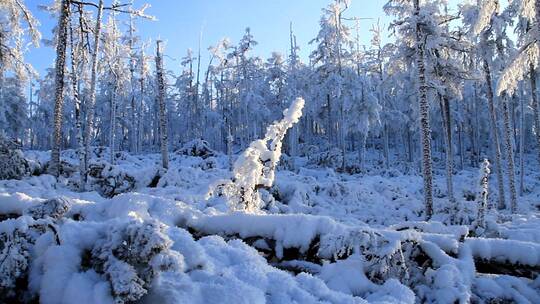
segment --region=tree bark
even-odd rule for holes
[[[433,195],[432,182],[433,184],[432,169],[431,142],[431,134],[429,112],[429,102],[427,96],[427,90],[426,73],[424,61],[425,44],[424,39],[425,38],[420,24],[416,23],[416,58],[418,71],[419,91],[419,105],[422,153],[422,171],[424,183],[424,199],[426,218],[428,220],[433,216]],[[419,0],[414,0],[414,6],[415,10],[414,15],[419,19],[420,11],[420,7]]]
[[[452,131],[450,114],[449,99],[445,96],[440,96],[441,106],[444,128],[445,155],[446,179],[447,189],[447,193],[448,197],[452,210],[453,217],[457,212],[457,205],[453,190],[453,168],[454,164],[453,159],[453,149],[452,136],[451,138]]]
[[[159,39],[156,43],[156,70],[157,74],[158,94],[159,119],[160,135],[160,145],[162,157],[162,165],[164,169],[168,169],[168,136],[166,111],[165,100],[165,88],[163,68],[163,63],[161,47],[161,42]]]
[[[515,181],[515,172],[514,157],[512,139],[512,130],[510,124],[510,115],[508,105],[508,100],[504,97],[505,100],[502,100],[503,111],[504,121],[505,141],[505,145],[508,171],[508,178],[510,194],[510,208],[512,213],[515,213],[517,210],[517,205]]]
[[[80,53],[76,54],[75,49],[74,34],[72,26],[70,24],[70,33],[71,63],[71,77],[73,96],[75,107],[76,134],[77,146],[77,152],[79,159],[79,169],[80,173],[84,172],[84,142],[83,133],[82,108],[82,103],[80,99],[79,90],[79,81],[77,71],[79,67],[79,61],[77,57],[83,55]],[[80,176],[80,189],[83,190],[84,178],[82,174]],[[82,48],[79,48],[79,51],[82,51]],[[82,13],[79,17],[82,18]]]
[[[65,83],[64,79],[65,69],[67,39],[70,14],[69,5],[70,5],[69,0],[62,0],[61,5],[58,26],[56,53],[55,74],[55,93],[54,122],[53,145],[52,147],[50,167],[51,173],[58,177],[60,174],[60,153],[62,137],[62,128],[64,97],[64,87]]]
[[[90,143],[93,130],[93,124],[95,109],[97,77],[97,63],[100,46],[100,40],[101,24],[103,9],[103,0],[100,0],[99,2],[94,34],[94,51],[92,55],[91,73],[90,94],[88,102],[84,142],[84,159],[83,172],[80,173],[84,180],[82,186],[84,188],[87,180],[87,176],[89,157]]]
[[[497,172],[498,192],[498,202],[497,209],[505,209],[505,193],[504,188],[501,155],[500,143],[497,124],[497,118],[495,110],[493,89],[490,68],[487,60],[483,58],[483,66],[487,88],[487,95],[489,111],[490,118],[490,122],[491,130],[493,138],[493,149],[495,153],[495,163]]]

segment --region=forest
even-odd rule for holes
[[[377,0],[379,11],[390,23],[351,14],[351,0],[330,0],[320,9],[319,23],[308,25],[318,32],[306,46],[298,42],[297,20],[289,20],[286,52],[272,52],[263,58],[257,50],[260,37],[247,25],[238,42],[227,38],[177,54],[168,52],[169,39],[183,39],[181,30],[176,38],[142,37],[141,28],[161,25],[149,0],[0,0],[0,303],[524,303],[540,303],[540,107],[537,81],[540,59],[540,0]],[[37,71],[27,54],[36,48],[49,48],[55,56],[44,71]],[[52,33],[41,32],[42,22],[54,22]],[[37,20],[35,11],[46,12],[50,20]],[[359,28],[369,23],[369,36]]]

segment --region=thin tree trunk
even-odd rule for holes
[[[511,203],[510,208],[512,213],[515,213],[517,210],[517,204],[515,182],[514,155],[513,150],[512,137],[513,139],[512,130],[510,124],[510,115],[508,105],[508,100],[504,97],[505,100],[502,100],[503,112],[504,120],[505,142],[506,154],[508,170],[508,178],[510,194],[510,201]]]
[[[424,199],[426,218],[428,220],[432,217],[433,213],[432,165],[431,148],[431,134],[429,112],[429,102],[427,96],[427,89],[426,74],[424,62],[424,35],[422,32],[421,26],[418,22],[416,25],[416,58],[418,71],[419,89],[419,105],[422,152],[422,169],[424,184]],[[420,14],[420,7],[419,0],[414,0],[414,5],[415,11],[414,15],[418,18]]]
[[[59,20],[57,28],[58,32],[56,52],[55,77],[55,96],[54,119],[54,123],[53,144],[51,154],[50,170],[57,178],[60,174],[60,153],[62,137],[62,128],[64,97],[64,72],[66,57],[66,50],[68,30],[69,18],[70,13],[69,8],[69,0],[62,0]]]
[[[77,71],[79,64],[78,60],[77,55],[82,56],[82,53],[76,54],[75,51],[75,45],[72,26],[70,24],[71,54],[71,80],[72,84],[73,96],[75,107],[76,135],[77,145],[77,152],[79,159],[79,167],[80,173],[84,172],[84,146],[83,129],[83,125],[81,109],[81,102],[79,94],[79,86],[78,88],[79,81]],[[82,174],[80,176],[80,189],[83,190],[84,178]],[[82,48],[79,48],[79,51],[82,51]]]
[[[93,124],[95,109],[97,77],[97,63],[100,46],[100,40],[101,24],[103,9],[103,0],[100,0],[99,2],[95,28],[94,33],[94,51],[92,55],[91,75],[90,92],[90,96],[88,101],[86,123],[84,141],[85,148],[84,149],[84,169],[81,175],[84,178],[82,186],[84,188],[87,180],[87,176],[91,138],[93,130]]]
[[[486,158],[482,164],[480,174],[481,178],[480,183],[480,190],[478,212],[478,217],[477,222],[479,227],[485,228],[485,215],[488,203],[489,185],[489,177],[490,171],[489,166],[489,162]]]
[[[129,141],[129,148],[132,153],[138,152],[137,149],[136,117],[135,88],[135,75],[134,77],[135,65],[134,42],[134,36],[133,15],[130,15],[129,33],[130,33],[129,39],[130,57],[130,85],[131,89],[130,108],[129,133],[128,131]]]
[[[531,65],[530,70],[530,80],[531,88],[532,104],[534,120],[535,128],[535,132],[537,144],[537,154],[539,165],[540,163],[540,111],[538,102],[538,98],[536,78],[536,70]]]
[[[160,143],[162,158],[162,165],[164,169],[168,169],[168,147],[167,122],[165,100],[165,86],[163,70],[163,63],[161,47],[161,42],[159,39],[156,43],[156,66],[158,89],[158,97],[159,115],[160,137]]]
[[[457,212],[457,205],[453,190],[453,147],[451,133],[452,133],[450,113],[449,100],[444,96],[440,96],[441,106],[444,128],[443,134],[444,132],[445,150],[445,156],[446,178],[448,197],[452,210],[452,216],[455,216]]]
[[[520,180],[519,195],[523,197],[524,191],[524,156],[525,134],[525,122],[524,101],[523,94],[521,94],[520,103],[520,145],[519,149],[520,167]]]
[[[504,188],[501,155],[500,143],[497,124],[497,118],[495,110],[494,101],[493,89],[492,84],[491,74],[488,62],[485,58],[483,61],[483,67],[486,81],[487,89],[487,95],[489,111],[490,118],[490,122],[491,130],[493,138],[493,149],[495,153],[495,163],[497,172],[498,192],[498,209],[505,209],[505,193]]]
[[[116,133],[117,101],[117,81],[115,75],[114,83],[111,96],[110,105],[110,131],[109,135],[110,157],[110,161],[113,166],[115,163],[115,151]]]

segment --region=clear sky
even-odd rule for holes
[[[322,10],[331,0],[145,0],[135,0],[135,8],[147,2],[152,6],[146,12],[156,17],[158,21],[149,21],[142,19],[138,21],[139,34],[146,40],[154,41],[158,36],[166,42],[165,54],[170,57],[166,62],[168,68],[178,73],[179,58],[185,55],[187,49],[191,48],[195,51],[198,47],[201,29],[203,30],[202,43],[203,51],[224,37],[229,37],[234,44],[241,38],[246,27],[250,27],[254,38],[260,44],[254,49],[254,54],[267,58],[274,51],[286,53],[289,46],[289,25],[291,21],[301,50],[301,56],[305,61],[313,47],[307,43],[315,37],[319,29],[319,21]],[[365,43],[369,43],[370,37],[369,28],[379,17],[384,28],[388,26],[389,19],[384,15],[382,8],[386,0],[352,0],[352,4],[346,15],[350,17],[374,18],[370,20],[363,20],[360,24],[361,39]],[[43,46],[39,49],[31,50],[26,59],[42,74],[47,67],[52,67],[54,63],[54,51],[51,47]],[[53,0],[26,0],[27,4],[41,23],[41,31],[44,38],[50,38],[52,29],[57,22],[49,14],[39,10],[37,5],[50,4]],[[110,4],[113,0],[105,0],[105,4]],[[203,52],[203,56],[208,57],[207,53]]]

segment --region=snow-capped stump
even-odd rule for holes
[[[107,236],[97,242],[91,252],[93,267],[97,272],[105,275],[110,282],[113,295],[116,303],[129,303],[138,300],[147,293],[152,281],[160,272],[169,271],[183,271],[184,267],[183,256],[176,251],[171,250],[172,241],[163,231],[164,227],[156,220],[145,221],[133,220],[126,223],[115,223],[108,229]]]
[[[103,161],[101,162],[93,163],[89,165],[89,185],[101,195],[109,198],[119,194],[131,191],[136,188],[136,182],[135,178],[120,169],[120,167],[112,165]]]
[[[0,180],[15,179],[20,179],[29,174],[30,172],[30,167],[27,161],[23,156],[23,154],[20,148],[20,144],[13,140],[8,138],[1,134],[0,135]]]
[[[56,197],[58,198],[53,198],[40,203],[29,208],[25,212],[25,214],[30,216],[35,219],[40,219],[51,218],[57,220],[64,216],[69,210],[73,204],[70,198],[64,197]]]
[[[205,159],[216,156],[216,152],[210,148],[210,146],[208,142],[204,140],[200,139],[196,139],[186,143],[180,148],[174,151],[177,155],[178,154],[189,156],[200,157]]]

